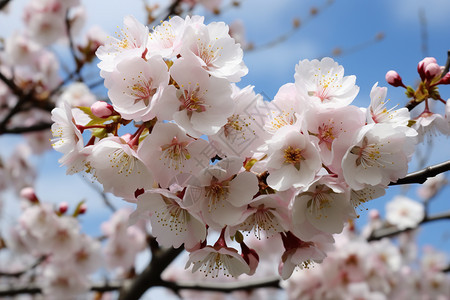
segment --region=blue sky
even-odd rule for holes
[[[335,58],[344,68],[347,75],[356,75],[360,93],[353,104],[361,106],[368,106],[370,88],[377,82],[382,86],[387,86],[384,77],[386,72],[391,69],[398,70],[406,85],[413,84],[417,78],[416,65],[423,58],[421,32],[418,9],[423,9],[427,21],[428,49],[427,55],[436,57],[440,64],[445,64],[447,52],[450,48],[450,27],[447,22],[450,11],[450,2],[446,0],[396,0],[361,1],[357,0],[337,0],[293,34],[288,40],[269,49],[246,53],[244,59],[250,73],[238,84],[242,87],[249,84],[254,85],[256,91],[262,92],[270,98],[274,96],[281,85],[293,81],[294,69],[299,60],[316,58],[329,55],[335,47],[344,49],[344,55]],[[242,19],[246,27],[247,39],[257,46],[271,41],[290,30],[293,18],[306,19],[312,6],[321,7],[327,1],[307,0],[303,1],[293,0],[245,0],[240,8],[228,8],[219,17],[200,9],[195,11],[206,16],[206,21],[224,21],[229,23],[236,19]],[[107,219],[109,212],[101,203],[99,196],[84,182],[77,176],[65,176],[65,169],[58,166],[57,160],[60,156],[53,150],[35,161],[41,169],[37,184],[37,189],[42,198],[51,202],[87,200],[91,214],[83,217],[84,228],[95,234],[99,234],[98,224]],[[88,19],[87,26],[95,24],[101,25],[108,33],[113,34],[118,26],[122,26],[122,20],[125,15],[132,14],[144,21],[142,1],[136,0],[126,2],[119,0],[98,0],[96,1],[83,1],[87,8]],[[425,227],[419,237],[420,245],[431,243],[450,254],[450,227],[448,221],[443,221]],[[20,0],[13,0],[10,16],[0,15],[0,36],[4,36],[13,31],[22,28],[20,21],[21,16],[20,7],[28,1]],[[441,137],[433,140],[433,148],[431,154],[427,153],[430,164],[440,162],[450,159],[448,138]],[[447,187],[431,205],[431,212],[450,210],[450,192]],[[388,96],[391,100],[391,105],[405,105],[406,99],[401,88],[388,87]],[[379,32],[383,32],[385,36],[383,40],[345,56],[345,50],[370,40]],[[401,188],[390,189],[386,197],[371,202],[365,207],[379,209],[383,212],[386,201],[396,193],[400,192]],[[19,139],[10,137],[0,137],[2,147],[0,155],[7,157]],[[445,100],[450,97],[450,89],[441,89],[441,94]],[[413,186],[408,192],[409,196],[416,198]],[[114,200],[115,205],[122,205],[122,201]],[[443,104],[436,108],[443,112]],[[362,221],[366,220],[366,213],[361,216]],[[413,161],[410,171],[416,168]],[[165,1],[159,1],[162,6],[166,6]],[[19,210],[17,206],[11,211]],[[93,72],[97,72],[94,65]]]

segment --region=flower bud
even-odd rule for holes
[[[80,205],[78,213],[80,215],[86,213],[87,209],[87,205],[84,203]]]
[[[425,69],[427,66],[428,65],[432,63],[437,63],[436,59],[433,57],[427,57],[420,61],[417,67],[418,72],[423,82],[423,79],[424,81],[426,77],[425,73]]]
[[[439,81],[437,84],[450,84],[450,72],[449,72],[443,76]]]
[[[67,202],[61,202],[59,205],[59,206],[58,210],[60,214],[63,214],[67,212],[69,205]]]
[[[432,79],[436,77],[436,76],[440,76],[442,72],[441,69],[441,67],[436,63],[429,63],[425,68],[425,77],[428,79]]]
[[[103,101],[98,101],[93,104],[92,103],[91,109],[92,113],[97,117],[102,118],[106,118],[112,115],[114,111],[113,107],[109,104]]]
[[[34,188],[30,187],[24,187],[20,192],[20,196],[28,200],[33,203],[37,203],[39,202],[38,198],[37,198],[35,193]]]
[[[403,84],[402,79],[399,74],[395,71],[393,70],[391,70],[387,72],[385,78],[388,83],[389,84],[395,87],[397,87],[401,86],[406,88],[407,87]]]

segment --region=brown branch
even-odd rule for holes
[[[10,296],[14,296],[22,294],[34,295],[35,294],[42,294],[42,288],[35,286],[25,285],[23,286],[11,286],[10,288],[6,288],[0,289],[0,297]],[[122,286],[122,282],[115,282],[111,283],[107,282],[103,284],[96,284],[91,286],[90,291],[93,292],[100,292],[100,293],[119,290]]]
[[[104,191],[97,187],[94,183],[89,180],[84,176],[81,176],[82,179],[93,189],[99,194],[103,201],[105,205],[109,208],[112,213],[116,212],[116,207],[112,204],[110,200]]]
[[[5,129],[1,132],[4,134],[18,134],[27,133],[45,130],[50,129],[52,125],[52,123],[40,123],[38,124],[26,127],[18,127],[7,129]]]
[[[429,166],[421,170],[414,172],[410,173],[403,178],[400,179],[395,182],[392,182],[388,185],[391,186],[396,185],[411,184],[415,183],[419,184],[423,184],[428,178],[433,177],[439,174],[450,170],[450,160],[445,162],[431,166]]]
[[[159,285],[170,289],[176,293],[177,293],[181,290],[211,291],[217,292],[230,293],[236,291],[250,291],[259,288],[275,288],[280,289],[280,277],[272,277],[258,280],[229,282],[214,283],[206,282],[201,283],[197,282],[188,283],[186,282],[182,283],[180,282],[164,281]]]
[[[300,21],[298,19],[294,21],[294,26],[287,32],[268,42],[264,44],[260,45],[252,45],[250,48],[244,49],[247,52],[252,51],[257,51],[265,49],[271,48],[285,41],[293,35],[297,31],[317,16],[321,12],[333,4],[334,0],[327,0],[322,7],[317,8],[313,7],[310,9],[310,13],[307,18]]]
[[[2,10],[5,6],[6,8],[6,5],[11,1],[9,0],[3,0],[1,1],[0,2],[0,10]]]
[[[23,270],[14,272],[0,272],[0,276],[5,277],[20,277],[29,271],[34,269],[42,263],[46,258],[46,256],[43,256],[39,258],[35,263]]]
[[[392,237],[407,231],[413,230],[417,228],[422,224],[423,224],[435,221],[449,219],[450,221],[450,211],[449,211],[441,213],[431,216],[427,217],[427,216],[415,227],[414,228],[398,229],[398,228],[394,226],[385,228],[381,228],[373,231],[369,237],[367,239],[368,241],[379,240],[386,237]]]
[[[184,249],[182,246],[177,249],[172,248],[165,250],[161,250],[154,253],[150,262],[148,266],[136,277],[132,279],[125,281],[120,291],[119,300],[130,300],[139,299],[149,288],[157,286],[161,286],[165,283],[160,277],[162,273],[167,267]]]

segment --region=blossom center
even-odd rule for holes
[[[167,144],[161,146],[161,151],[163,152],[162,156],[165,160],[169,160],[169,167],[173,167],[174,169],[178,169],[184,166],[184,161],[190,159],[190,154],[186,147],[190,143],[186,141],[184,142],[178,141],[176,136],[172,139],[171,143]]]
[[[157,90],[157,88],[152,88],[152,81],[151,79],[147,80],[142,79],[140,74],[139,76],[138,74],[138,80],[135,84],[131,86],[127,86],[127,88],[131,90],[130,95],[134,98],[134,104],[139,103],[137,102],[143,101],[146,107],[147,106],[148,106],[152,97],[153,97]],[[132,78],[133,81],[136,78]]]
[[[289,146],[285,149],[284,150],[284,155],[285,163],[291,164],[295,166],[298,171],[300,168],[300,162],[305,159],[302,154],[303,150],[304,149],[296,148],[291,147],[293,146]]]

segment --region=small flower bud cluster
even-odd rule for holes
[[[240,88],[235,85],[248,71],[243,61],[243,50],[230,36],[228,26],[221,22],[205,24],[201,16],[175,17],[150,30],[130,15],[124,18],[124,28],[97,50],[99,65],[111,103],[98,103],[88,107],[72,108],[68,105],[54,109],[52,116],[53,147],[65,155],[59,160],[72,173],[86,171],[102,184],[105,191],[138,205],[130,220],[144,217],[150,221],[153,235],[163,247],[184,247],[191,253],[186,267],[202,271],[208,276],[253,274],[259,261],[258,253],[246,245],[245,237],[250,233],[276,240],[286,249],[279,259],[279,273],[286,280],[297,267],[303,268],[322,261],[333,243],[333,234],[341,232],[347,220],[357,217],[357,209],[362,203],[383,195],[389,183],[406,175],[409,160],[414,150],[417,132],[408,126],[410,118],[408,109],[387,109],[385,99],[388,90],[375,84],[370,94],[370,105],[366,109],[350,105],[359,92],[355,76],[344,76],[344,68],[330,58],[319,60],[301,60],[295,69],[294,82],[283,85],[271,102],[266,101],[249,86]],[[133,132],[121,135],[119,128],[134,123]],[[87,143],[83,139],[89,130],[92,135]],[[218,232],[221,236],[214,242],[212,236]],[[118,266],[129,266],[117,258]],[[232,244],[236,242],[241,245],[239,250]]]
[[[450,135],[450,122],[448,114],[448,101],[442,99],[437,86],[442,85],[450,84],[450,72],[445,71],[445,67],[439,65],[434,57],[427,57],[418,63],[417,70],[421,80],[416,90],[412,87],[404,84],[401,77],[396,71],[392,70],[386,73],[386,81],[391,85],[395,87],[401,87],[405,88],[407,97],[411,99],[407,106],[410,110],[421,103],[425,103],[423,110],[417,117],[412,120],[412,126],[419,134],[419,140],[423,141],[425,135],[439,132],[446,135]],[[432,100],[440,101],[446,105],[445,115],[437,113],[431,111],[429,103]]]

